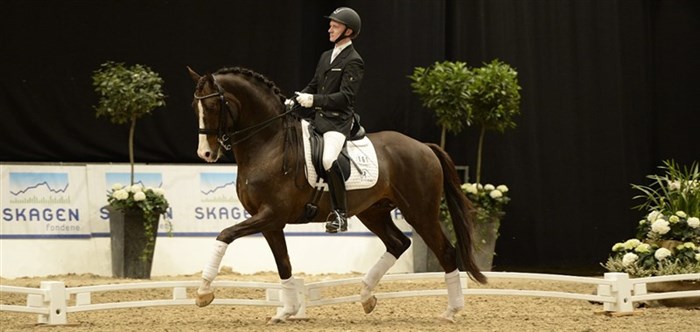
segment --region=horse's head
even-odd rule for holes
[[[232,147],[229,141],[229,137],[236,114],[235,110],[236,106],[230,103],[223,88],[216,81],[213,75],[207,75],[201,76],[188,67],[190,75],[197,85],[194,95],[193,106],[199,122],[199,140],[197,153],[200,158],[208,162],[215,162],[223,155],[224,149],[228,150]]]
[[[284,97],[274,83],[262,75],[244,68],[222,68],[214,74],[201,76],[188,67],[191,76],[196,83],[193,104],[199,123],[199,135],[198,156],[208,162],[215,162],[223,154],[223,150],[229,150],[237,144],[253,146],[258,153],[263,145],[278,143],[272,137],[281,137],[280,133],[283,127],[281,120],[292,111],[285,111]],[[233,149],[241,152],[248,149]]]

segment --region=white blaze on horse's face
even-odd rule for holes
[[[207,162],[211,163],[217,161],[220,155],[220,150],[217,154],[213,153],[212,149],[209,143],[206,135],[200,133],[198,136],[198,146],[197,153],[199,157]],[[197,102],[198,114],[199,128],[204,128],[204,108],[201,100]]]

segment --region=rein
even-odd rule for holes
[[[233,111],[225,97],[225,91],[212,75],[212,80],[218,91],[217,92],[202,96],[198,96],[195,91],[194,96],[195,100],[202,100],[219,97],[220,108],[221,108],[219,120],[219,124],[217,129],[209,128],[199,128],[199,134],[212,135],[216,135],[219,143],[225,150],[230,151],[233,145],[236,145],[250,138],[270,125],[275,121],[291,113],[294,109],[290,109],[274,117],[240,130],[234,131],[224,128],[224,121],[227,113],[233,123],[234,118]],[[243,134],[248,133],[246,136],[229,143],[232,137]],[[227,109],[226,113],[222,110]]]

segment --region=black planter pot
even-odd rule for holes
[[[144,257],[144,252],[149,240],[152,240],[155,246],[159,218],[154,218],[151,225],[153,232],[151,239],[148,239],[145,233],[145,217],[143,211],[137,210],[117,211],[110,208],[110,229],[111,243],[112,273],[114,277],[123,278],[150,279],[154,250],[150,250]]]

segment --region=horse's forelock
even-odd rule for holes
[[[202,75],[196,86],[196,91],[198,92],[202,90],[207,82],[211,82],[213,81],[213,77],[212,74],[204,74],[206,75]]]

